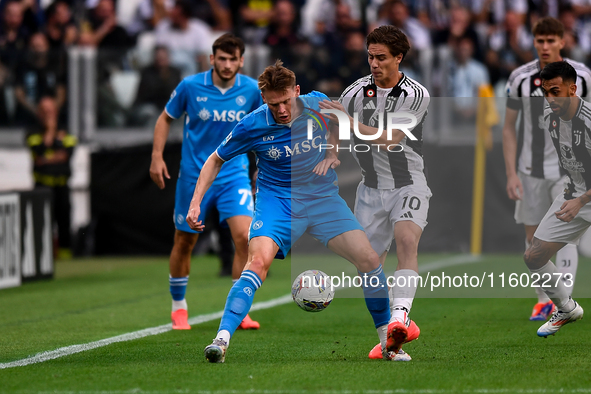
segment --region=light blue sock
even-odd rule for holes
[[[177,278],[174,278],[169,276],[170,292],[174,301],[182,301],[185,297],[186,289],[188,282],[189,276]]]
[[[218,331],[227,330],[232,335],[250,310],[256,290],[261,286],[262,281],[258,275],[250,270],[243,271],[239,280],[234,284],[229,293],[225,306],[224,311]]]
[[[358,272],[362,279],[363,287],[363,291],[367,308],[372,316],[376,328],[387,325],[390,319],[390,314],[388,290],[386,278],[381,264],[379,267],[367,273]]]

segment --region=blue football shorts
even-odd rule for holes
[[[249,179],[245,177],[241,177],[219,185],[212,185],[205,194],[201,204],[201,212],[198,220],[204,221],[212,207],[216,207],[219,212],[219,217],[220,223],[231,217],[242,215],[252,217],[253,213],[253,203],[252,192]],[[196,183],[188,182],[178,178],[175,199],[175,206],[173,219],[176,229],[182,231],[190,233],[197,233],[197,231],[191,229],[186,221],[186,216],[188,212],[193,195]]]
[[[256,196],[255,211],[249,232],[249,240],[256,237],[265,236],[273,239],[279,248],[276,258],[284,259],[295,242],[306,232],[321,242],[326,246],[331,239],[339,235],[352,230],[363,230],[344,200],[337,194],[325,197],[316,197],[311,199],[279,198],[260,191]]]

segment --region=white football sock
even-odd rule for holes
[[[225,341],[227,345],[229,345],[231,336],[228,330],[222,330],[218,332],[216,337],[217,339],[221,339]]]
[[[538,303],[546,303],[550,301],[550,299],[544,291],[541,286],[539,287],[535,287],[535,289],[538,299]],[[539,284],[541,285],[542,282],[540,280]]]
[[[409,269],[402,269],[395,272],[395,280],[394,285],[389,291],[391,302],[390,301],[391,313],[390,323],[396,320],[400,321],[406,324],[406,318],[408,313],[410,312],[417,288],[417,278],[418,274],[416,271]]]
[[[172,303],[172,311],[174,312],[180,309],[184,309],[186,310],[188,309],[188,305],[187,304],[186,299],[182,299],[184,300],[178,301],[173,300]]]
[[[566,244],[562,249],[557,252],[556,259],[556,264],[558,271],[564,275],[560,278],[564,281],[567,292],[569,296],[572,295],[578,264],[578,255],[577,246],[573,244]],[[565,280],[565,278],[569,273],[571,280]],[[568,284],[573,284],[573,286],[566,286]]]
[[[377,331],[382,349],[384,349],[386,347],[387,337],[387,331],[388,325],[386,324],[377,328]]]
[[[560,311],[569,311],[573,309],[575,305],[573,300],[571,299],[565,286],[562,280],[556,280],[557,276],[552,274],[558,273],[556,266],[550,261],[540,268],[535,270],[530,269],[531,274],[536,273],[540,275],[540,284],[544,283],[549,277],[550,279],[546,285],[550,287],[543,287],[543,289],[547,295],[553,302]]]

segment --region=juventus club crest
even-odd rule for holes
[[[575,139],[574,142],[576,146],[579,146],[581,144],[582,136],[582,130],[575,130],[573,131]]]

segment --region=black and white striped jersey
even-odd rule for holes
[[[372,141],[362,140],[352,133],[353,143],[355,147],[352,152],[362,171],[363,181],[366,186],[377,189],[393,189],[415,184],[426,184],[422,152],[423,128],[430,99],[427,89],[404,74],[395,87],[388,89],[379,88],[376,84],[372,75],[361,78],[347,88],[341,96],[340,101],[351,116],[357,113],[359,121],[368,126],[377,128],[380,124],[380,117],[385,130],[388,114],[395,114],[408,113],[416,117],[416,126],[407,128],[418,140],[412,140],[406,135],[397,148],[393,145],[381,146],[372,146]],[[401,115],[401,118],[393,117],[392,124],[398,124],[410,123],[410,119]],[[359,147],[369,147],[364,149]]]
[[[549,131],[550,136],[555,150],[558,154],[560,166],[566,173],[568,177],[568,182],[566,187],[564,196],[566,200],[578,197],[591,189],[591,104],[583,100],[580,100],[579,107],[575,116],[569,121],[564,121],[549,108],[545,110],[544,118],[545,122],[545,130]]]
[[[547,132],[543,132],[543,121],[544,109],[548,106],[541,89],[540,66],[539,60],[534,60],[514,70],[511,74],[506,86],[508,98],[507,107],[521,112],[517,129],[517,169],[523,173],[538,178],[558,180],[561,176],[558,160],[553,144]],[[577,73],[577,95],[587,98],[591,95],[591,70],[581,63],[565,58],[563,59],[574,67]]]

